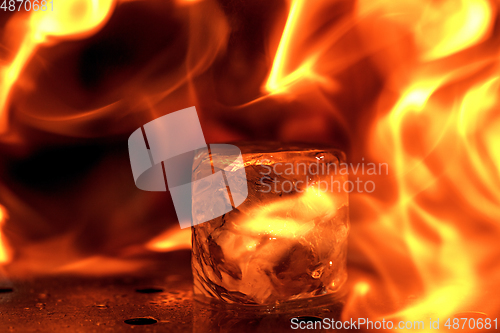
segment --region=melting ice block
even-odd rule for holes
[[[195,288],[195,294],[217,299],[230,303],[264,305],[296,299],[312,297],[336,292],[346,279],[346,249],[349,226],[348,207],[348,196],[343,185],[348,177],[340,172],[340,164],[345,162],[345,155],[338,150],[309,148],[305,146],[280,146],[267,144],[236,144],[242,151],[243,160],[232,168],[229,172],[239,173],[235,181],[247,183],[248,195],[243,203],[221,216],[193,227],[193,249],[192,264]],[[214,172],[219,172],[216,161],[228,157],[222,148],[211,154],[197,154],[193,166],[193,181],[202,179]],[[216,187],[202,182],[193,183],[193,219],[202,218],[210,208],[206,203],[201,209],[196,197],[207,197],[206,191]],[[217,193],[211,194],[215,201],[226,200],[225,205],[231,206],[231,198]]]

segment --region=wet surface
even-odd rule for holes
[[[0,332],[236,332],[292,332],[291,319],[296,317],[300,321],[318,321],[322,318],[331,318],[339,316],[342,308],[341,303],[319,308],[298,310],[294,313],[269,314],[217,309],[192,301],[192,280],[189,259],[189,251],[179,251],[175,265],[162,265],[148,271],[144,271],[142,276],[94,277],[57,276],[5,282],[0,287],[0,324]],[[319,332],[319,330],[308,330],[308,332]]]

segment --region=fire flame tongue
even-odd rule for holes
[[[407,320],[420,320],[428,316],[445,318],[458,312],[478,309],[473,304],[479,304],[481,311],[498,310],[484,308],[473,291],[485,287],[487,277],[479,270],[482,238],[470,238],[469,234],[478,233],[477,228],[493,229],[500,216],[500,152],[500,115],[497,110],[499,102],[498,50],[485,44],[491,34],[497,9],[493,2],[484,0],[436,1],[417,1],[365,0],[357,1],[354,16],[342,20],[326,33],[318,33],[314,36],[316,48],[308,46],[306,34],[315,35],[303,24],[314,16],[319,22],[324,15],[312,15],[326,8],[326,1],[313,5],[300,0],[292,0],[289,15],[265,87],[266,93],[289,93],[303,81],[322,85],[326,77],[331,85],[339,68],[368,55],[378,67],[385,82],[374,111],[377,115],[365,142],[356,142],[357,150],[368,147],[364,154],[391,165],[392,180],[376,185],[380,192],[396,196],[388,205],[387,198],[378,200],[377,195],[353,194],[351,209],[370,213],[353,223],[351,247],[363,253],[383,281],[370,280],[366,273],[358,279],[344,312],[344,319],[368,316]],[[363,45],[355,50],[351,59],[332,54],[331,47],[351,27],[361,36]],[[383,298],[388,305],[386,311],[374,306]],[[418,294],[417,300],[408,301],[408,296]],[[496,273],[492,268],[488,273],[491,280]]]
[[[360,19],[374,14],[398,25],[398,29],[404,28],[410,31],[419,49],[421,59],[426,61],[438,59],[458,52],[474,45],[486,39],[490,32],[494,11],[490,1],[482,0],[461,0],[423,1],[413,0],[401,2],[388,0],[371,1],[367,0],[360,0],[357,8]]]
[[[314,34],[308,35],[315,28],[320,29],[318,19],[322,14],[322,6],[310,6],[306,0],[292,0],[290,4],[289,14],[276,52],[269,76],[264,86],[265,93],[272,94],[296,92],[298,87],[291,89],[299,83],[300,90],[307,89],[303,83],[310,83],[332,92],[338,88],[332,74],[344,64],[336,64],[326,60],[324,56],[329,56],[329,47],[353,24],[345,18],[340,24],[328,28],[320,27],[327,31],[322,32],[323,37],[329,41],[318,43],[312,43],[307,39],[313,39]],[[303,52],[303,48],[309,48],[311,52]]]
[[[0,205],[0,265],[8,263],[10,259],[9,250],[7,245],[2,234],[3,225],[4,225],[6,218],[6,212],[4,207]]]
[[[81,38],[86,37],[94,33],[101,28],[110,16],[114,6],[114,0],[65,0],[54,4],[55,8],[52,10],[49,4],[46,11],[32,11],[28,20],[25,20],[23,24],[25,32],[20,38],[22,41],[18,51],[12,62],[0,68],[0,133],[4,133],[8,127],[8,112],[9,96],[15,83],[18,79],[24,67],[36,51],[39,46],[46,44],[54,43],[64,38]],[[13,20],[24,20],[24,18],[16,15]]]
[[[376,235],[368,236],[374,247],[365,246],[366,252],[389,247],[377,235],[391,235],[396,239],[403,239],[404,243],[387,250],[407,253],[422,285],[422,295],[419,301],[391,314],[376,314],[382,317],[409,321],[432,317],[446,318],[460,311],[472,309],[466,307],[476,302],[474,291],[483,288],[485,277],[480,276],[476,254],[481,241],[467,237],[480,225],[492,227],[491,216],[499,217],[498,166],[498,151],[487,147],[497,146],[500,141],[498,127],[500,119],[493,109],[498,103],[498,61],[486,52],[479,55],[473,54],[459,58],[458,54],[476,45],[489,35],[494,10],[488,1],[460,1],[458,6],[446,1],[430,4],[424,7],[414,4],[417,11],[412,13],[412,5],[396,9],[397,2],[378,2],[377,10],[387,15],[388,27],[396,22],[407,26],[414,39],[418,56],[413,60],[401,59],[391,68],[385,66],[391,87],[381,94],[380,101],[386,100],[396,88],[400,97],[389,111],[379,110],[384,116],[379,117],[369,138],[371,154],[391,162],[398,194],[395,204],[385,207],[373,198],[363,197],[364,204],[376,209],[378,219]],[[377,270],[387,278],[385,282],[399,303],[404,303],[404,289],[393,277],[399,273],[388,270],[397,266],[395,255],[385,262],[381,259],[372,258]],[[363,300],[370,299],[378,288],[365,281],[360,281],[347,312],[359,310]],[[481,76],[473,76],[471,66],[482,68],[492,66],[495,70],[488,70]],[[450,56],[450,63],[438,65],[428,61]],[[368,10],[362,0],[360,5],[364,15],[369,15]],[[401,270],[409,264],[401,262]],[[404,76],[409,84],[402,84]],[[485,123],[483,119],[490,119],[491,123]],[[408,18],[416,14],[414,21]]]
[[[378,179],[376,193],[351,193],[352,230],[350,242],[351,280],[355,284],[344,312],[344,318],[379,317],[418,320],[426,316],[445,318],[460,311],[477,310],[498,314],[498,304],[486,303],[475,290],[497,292],[500,269],[492,267],[498,261],[491,249],[498,249],[500,209],[500,115],[498,111],[500,83],[498,33],[494,31],[498,2],[483,0],[390,0],[320,1],[290,0],[288,17],[275,46],[276,52],[263,89],[270,99],[288,102],[294,98],[318,116],[315,129],[303,122],[312,118],[310,113],[292,124],[293,139],[298,139],[295,129],[306,129],[308,134],[338,120],[350,131],[352,154],[390,164],[390,177]],[[54,3],[54,11],[17,14],[11,19],[24,28],[17,41],[16,54],[9,63],[0,68],[0,133],[6,132],[10,95],[24,68],[39,47],[68,38],[82,38],[94,33],[104,25],[116,4],[113,0],[62,0]],[[199,25],[189,37],[201,43],[190,45],[186,63],[189,68],[208,68],[220,50],[225,49],[226,25],[221,23],[215,30],[221,37],[207,40],[204,23]],[[189,233],[172,229],[146,245],[149,250],[169,251],[189,247]],[[369,91],[366,102],[347,104],[364,106],[358,110],[344,108],[343,99],[365,100],[364,93]],[[284,234],[292,229],[280,219],[274,219],[272,227]],[[0,264],[9,261],[9,256],[0,234]],[[215,11],[204,11],[192,21],[199,24],[207,12],[214,16]],[[260,128],[268,122],[266,117],[260,117],[254,126]],[[282,114],[282,123],[286,122],[294,114]],[[380,299],[388,304],[388,309],[379,309]],[[274,215],[263,212],[261,218],[269,220]],[[339,73],[361,78],[346,80]],[[345,14],[340,18],[331,17],[332,12]],[[208,86],[193,84],[192,89]],[[176,1],[180,5],[195,1]],[[356,84],[369,86],[360,90]],[[4,220],[0,209],[0,226]],[[366,76],[360,69],[371,71]],[[340,85],[345,80],[353,85]],[[241,116],[234,112],[231,119]],[[281,140],[286,134],[276,134]],[[362,60],[363,66],[354,68]]]

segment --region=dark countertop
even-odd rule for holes
[[[192,300],[192,281],[190,265],[190,251],[178,251],[165,255],[165,262],[160,262],[138,273],[109,277],[89,277],[62,275],[3,281],[0,288],[0,332],[175,332],[292,332],[290,318],[301,316],[306,320],[338,316],[343,308],[341,302],[327,306],[302,310],[295,313],[266,314],[244,313],[232,310],[217,310]]]

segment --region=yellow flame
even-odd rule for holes
[[[449,191],[448,196],[463,197],[466,203],[478,214],[482,213],[486,216],[500,216],[500,191],[498,186],[500,178],[500,155],[497,148],[500,143],[500,116],[496,109],[499,102],[500,80],[496,73],[474,85],[463,94],[461,103],[459,94],[444,104],[436,103],[439,88],[457,78],[457,72],[452,68],[441,72],[437,71],[427,76],[422,74],[405,89],[389,113],[378,120],[376,136],[370,140],[377,143],[372,148],[375,154],[381,154],[381,143],[386,144],[385,159],[391,159],[399,196],[392,208],[379,213],[380,225],[403,238],[424,287],[424,296],[416,303],[385,318],[403,318],[409,321],[434,315],[447,316],[452,315],[475,296],[474,291],[481,284],[473,249],[477,246],[462,230],[462,226],[476,221],[462,221],[460,216],[439,217],[422,201],[421,196],[432,198],[435,191]],[[404,138],[409,120],[425,120],[427,127],[417,128],[418,137],[413,138],[413,143],[418,142],[422,148],[418,155],[406,148]],[[436,155],[435,159],[441,163],[437,166],[425,160],[431,152]],[[433,231],[434,237],[422,233],[421,229]]]
[[[467,48],[478,43],[486,38],[491,27],[493,17],[491,4],[485,0],[449,0],[447,1],[437,1],[428,6],[424,12],[424,16],[421,22],[417,27],[417,34],[418,42],[427,50],[422,57],[426,60],[431,60],[447,56]]]
[[[433,108],[428,105],[429,99],[439,84],[435,82],[420,88],[413,87],[404,93],[387,118],[378,124],[381,128],[377,141],[387,140],[387,135],[391,136],[393,165],[399,192],[399,200],[395,206],[380,217],[381,220],[390,221],[386,226],[397,229],[408,247],[413,261],[417,268],[424,283],[426,295],[415,305],[393,314],[392,317],[402,317],[408,320],[414,320],[438,313],[443,316],[452,314],[462,300],[471,296],[477,280],[470,257],[464,248],[465,239],[454,227],[448,226],[447,221],[437,218],[425,210],[415,198],[423,192],[428,191],[436,181],[436,177],[423,160],[423,156],[414,156],[408,153],[403,145],[402,136],[404,132],[402,128],[403,120],[412,112],[418,112],[427,117]],[[439,240],[438,244],[418,231],[424,227],[437,233]],[[439,269],[434,272],[434,265],[439,265]]]
[[[4,264],[9,262],[10,260],[10,251],[7,245],[4,237],[2,231],[3,226],[7,218],[6,209],[2,206],[0,206],[0,264]]]
[[[292,44],[297,35],[297,31],[299,28],[299,23],[304,15],[306,0],[293,0],[290,7],[289,13],[271,69],[270,73],[265,85],[265,89],[268,93],[275,94],[289,91],[289,88],[296,83],[306,79],[320,83],[331,89],[335,88],[335,84],[331,83],[331,78],[327,78],[317,73],[314,67],[322,50],[321,48],[307,56],[296,68],[292,70],[289,62],[292,51]]]
[[[473,249],[478,245],[462,229],[473,221],[462,220],[460,215],[455,216],[451,204],[444,218],[433,213],[432,200],[437,196],[445,194],[451,198],[460,197],[480,216],[500,216],[500,194],[499,185],[500,155],[497,148],[500,143],[500,115],[496,110],[499,100],[500,80],[496,72],[460,94],[448,96],[438,90],[464,74],[454,66],[429,72],[419,71],[421,67],[414,68],[415,76],[388,113],[377,120],[375,137],[371,137],[373,155],[383,154],[383,160],[390,160],[397,188],[398,198],[395,204],[378,212],[378,222],[384,233],[397,235],[402,238],[424,288],[424,295],[415,303],[386,317],[414,320],[428,316],[447,316],[452,315],[475,296],[474,292],[481,282]],[[414,129],[416,136],[408,141],[408,128]],[[407,147],[408,143],[418,146],[418,154]],[[421,230],[432,231],[430,235]],[[433,160],[428,160],[433,153]]]
[[[361,281],[356,283],[353,289],[355,294],[362,295],[364,296],[365,295],[369,292],[370,288],[370,286],[367,282],[363,281]]]
[[[431,81],[425,81],[417,82],[411,86],[404,92],[402,96],[397,103],[390,114],[391,122],[393,128],[397,128],[397,125],[400,124],[403,118],[407,112],[418,112],[422,111],[431,95],[436,89],[440,85],[440,81],[433,80]]]
[[[463,178],[460,183],[462,191],[467,191],[467,196],[473,205],[486,214],[494,216],[500,216],[500,190],[498,181],[500,181],[500,154],[498,148],[500,144],[500,117],[497,110],[499,101],[498,95],[500,90],[500,77],[496,76],[472,87],[464,96],[459,112],[457,124],[457,131],[460,136],[461,142],[465,149],[468,163],[472,163],[473,175],[459,169],[452,170],[454,176]],[[476,178],[481,182],[482,188],[475,187],[474,182]]]
[[[397,23],[393,28],[399,30],[404,28],[411,32],[420,54],[420,58],[424,61],[429,61],[448,56],[477,44],[487,38],[491,32],[495,10],[489,0],[444,0],[440,1],[424,0],[395,1],[387,0],[373,1],[369,0],[360,0],[357,4],[358,16],[375,15],[380,19]],[[385,41],[381,35],[380,41]]]
[[[157,237],[153,239],[146,244],[146,248],[153,251],[164,252],[191,248],[191,228],[184,229],[180,229],[176,226],[169,229]]]
[[[45,44],[57,41],[53,38],[80,38],[85,37],[93,33],[103,25],[109,17],[113,8],[114,0],[67,0],[54,3],[54,9],[50,8],[45,11],[33,11],[25,24],[26,28],[26,32],[22,38],[22,43],[13,61],[0,69],[0,133],[4,133],[7,129],[9,96],[14,85],[25,66],[36,51],[39,46]]]
[[[176,0],[176,3],[179,5],[189,5],[197,3],[202,1],[204,0]]]
[[[393,317],[403,316],[407,320],[413,320],[417,318],[424,318],[429,315],[438,314],[443,316],[452,315],[464,299],[473,296],[474,287],[477,283],[477,279],[471,259],[467,252],[463,250],[465,240],[454,227],[448,226],[441,220],[414,204],[406,207],[405,217],[407,222],[411,221],[407,214],[413,210],[419,213],[420,220],[438,233],[442,242],[436,244],[425,237],[419,236],[418,232],[411,223],[406,224],[404,236],[413,255],[414,261],[418,267],[425,284],[427,295],[414,306],[409,307],[393,315]],[[433,272],[432,265],[439,262],[439,272]]]
[[[56,3],[57,10],[51,11],[41,11],[33,12],[30,18],[29,24],[30,28],[29,33],[29,38],[36,44],[47,42],[49,37],[60,37],[64,36],[73,38],[77,37],[86,36],[90,33],[95,32],[95,29],[103,25],[112,12],[114,0],[74,0]]]
[[[35,48],[33,44],[27,42],[23,43],[15,58],[10,65],[5,67],[0,70],[0,134],[5,132],[7,128],[7,121],[8,114],[7,110],[8,100],[11,90],[25,64],[30,57],[32,52]]]
[[[287,21],[276,54],[270,74],[265,87],[268,92],[275,93],[279,92],[285,89],[287,85],[289,85],[308,72],[309,68],[305,65],[290,74],[286,75],[284,70],[288,54],[290,53],[289,48],[296,29],[301,10],[305,3],[305,0],[294,0],[291,5]]]

